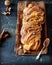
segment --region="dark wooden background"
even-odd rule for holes
[[[36,61],[35,57],[37,56],[17,56],[14,52],[14,47],[16,38],[15,34],[17,19],[17,2],[20,0],[12,0],[10,1],[14,4],[10,7],[12,7],[13,11],[12,11],[10,16],[5,16],[1,14],[0,15],[0,34],[3,29],[4,29],[8,30],[11,34],[11,37],[10,38],[5,40],[4,43],[2,43],[0,42],[2,45],[0,48],[0,63],[4,65],[38,65],[42,64],[43,65],[48,64],[46,65],[51,65],[52,61],[52,1],[50,0],[44,0],[46,4],[46,11],[47,25],[47,34],[51,41],[50,40],[50,44],[48,50],[48,54],[46,55],[42,55],[40,60],[38,61]],[[4,5],[4,1],[6,0],[0,0],[0,12],[6,11],[5,10],[6,6]],[[39,0],[33,0],[36,1],[41,1]]]

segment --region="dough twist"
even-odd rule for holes
[[[44,11],[36,4],[38,3],[34,4],[36,3],[31,3],[26,7],[24,8],[23,13],[22,25],[20,33],[21,35],[21,43],[23,44],[23,48],[27,50],[38,50],[41,44],[41,36],[42,26],[44,18]]]

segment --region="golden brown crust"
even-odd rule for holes
[[[42,22],[45,22],[43,21],[44,19],[44,14],[45,14],[43,10],[39,7],[37,3],[32,3],[28,4],[28,6],[24,8],[23,13],[22,24],[21,33],[20,31],[21,35],[21,43],[23,44],[23,48],[27,50],[31,50],[29,49],[34,50],[38,50],[39,46],[40,48],[41,43],[40,44],[39,39],[41,41],[41,33],[42,29],[41,25],[42,27]],[[32,46],[32,47],[31,48],[31,46]]]

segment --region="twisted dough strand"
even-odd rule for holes
[[[44,11],[42,11],[42,9],[36,4],[38,3],[34,4],[36,3],[31,3],[26,7],[25,8],[23,11],[23,16],[22,23],[22,27],[20,32],[21,36],[21,43],[23,44],[23,48],[27,50],[38,50],[41,44],[41,33],[42,29],[41,24],[43,23],[44,17]]]

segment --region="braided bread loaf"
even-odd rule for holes
[[[23,11],[23,14],[22,25],[20,33],[21,35],[21,43],[23,44],[23,48],[26,50],[36,50],[36,52],[39,48],[41,44],[41,38],[42,24],[44,23],[43,19],[44,21],[44,12],[37,4],[37,3],[30,2],[32,3],[28,4],[29,5],[25,7]]]

